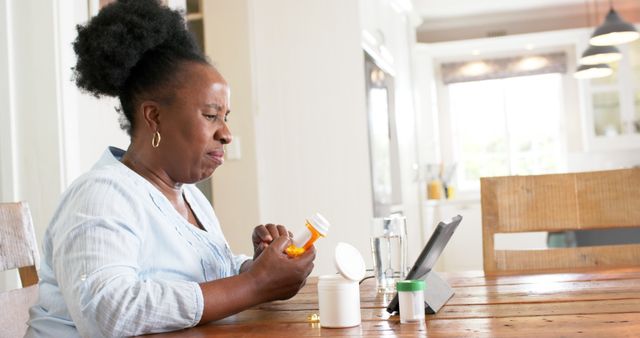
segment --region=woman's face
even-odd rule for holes
[[[224,150],[223,145],[231,142],[232,136],[228,127],[226,120],[230,110],[230,91],[226,82],[218,72],[211,66],[192,62],[182,66],[180,77],[181,84],[176,90],[170,103],[160,105],[158,119],[158,130],[162,137],[159,147],[155,149],[161,156],[159,161],[170,178],[176,183],[194,183],[210,177],[215,169],[224,163]]]

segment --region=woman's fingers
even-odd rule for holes
[[[288,237],[290,237],[287,228],[283,225],[278,225],[276,226],[279,236]]]
[[[252,236],[252,241],[254,244],[254,246],[256,246],[263,242],[267,244],[274,240],[269,230],[263,225],[259,225],[254,228],[254,230]]]
[[[290,240],[288,236],[282,236],[277,238],[275,238],[277,239],[270,244],[273,248],[273,250],[275,250],[280,253],[284,253],[284,251],[289,244],[290,244]]]
[[[265,227],[269,232],[273,239],[275,239],[282,236],[288,237],[288,232],[286,227],[282,225],[271,224],[267,224]]]
[[[264,225],[259,225],[255,227],[252,236],[252,240],[255,246],[262,242],[270,243],[274,240],[279,237],[291,237],[290,233],[285,226],[281,225],[271,224]]]
[[[277,238],[283,237],[287,240],[291,237],[289,232],[286,227],[282,225],[270,224],[264,225],[259,225],[255,227],[252,236],[252,241],[254,249],[254,259],[261,255],[263,251],[273,243]]]
[[[310,248],[305,251],[302,255],[297,258],[302,261],[301,263],[307,268],[306,273],[305,280],[312,271],[314,267],[314,263],[313,263],[316,257],[316,250],[314,246],[311,246]]]

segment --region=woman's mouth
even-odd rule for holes
[[[208,152],[207,155],[215,162],[219,165],[222,165],[224,162],[224,150],[215,150],[217,151]]]

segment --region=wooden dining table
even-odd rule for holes
[[[481,271],[443,273],[442,275],[454,288],[455,294],[437,314],[425,315],[425,324],[400,324],[399,316],[387,314],[385,308],[393,294],[376,293],[375,282],[372,278],[363,281],[360,287],[362,325],[349,328],[323,328],[316,318],[318,314],[317,279],[312,277],[298,295],[288,300],[272,302],[260,305],[219,321],[196,327],[170,333],[158,334],[157,337],[218,337],[222,336],[243,337],[293,337],[316,336],[340,337],[351,336],[376,337],[614,337],[640,337],[640,266],[636,269],[586,270],[568,272],[487,276]]]

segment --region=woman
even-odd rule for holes
[[[40,301],[30,309],[28,337],[126,336],[180,329],[222,318],[266,301],[290,298],[298,292],[312,269],[316,251],[310,250],[300,258],[290,259],[282,252],[289,242],[287,228],[271,224],[256,227],[252,236],[254,247],[254,259],[232,254],[210,205],[192,184],[208,177],[223,163],[224,146],[233,140],[227,124],[229,112],[229,87],[218,71],[209,64],[186,30],[181,15],[151,0],[122,0],[106,7],[84,27],[79,27],[74,47],[78,60],[75,70],[77,86],[97,96],[116,96],[120,99],[123,126],[132,139],[126,152],[111,146],[90,171],[76,180],[65,193],[45,235],[40,273]]]

